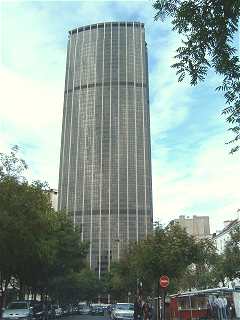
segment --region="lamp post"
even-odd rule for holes
[[[131,292],[129,290],[128,295],[128,304],[130,301]]]

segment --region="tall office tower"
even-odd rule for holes
[[[69,37],[67,58],[60,163],[59,184],[59,210],[65,210],[72,217],[74,224],[79,226],[82,238],[90,243],[89,263],[91,268],[97,271],[100,278],[101,272],[109,270],[111,261],[118,260],[127,244],[144,238],[152,231],[152,210],[151,165],[149,111],[148,84],[147,53],[145,41],[144,24],[137,22],[113,22],[95,24],[75,29],[69,32]]]

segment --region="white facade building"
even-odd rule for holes
[[[214,235],[213,234],[213,239],[216,245],[217,250],[219,254],[222,254],[224,252],[225,246],[230,237],[231,232],[237,227],[240,227],[240,220],[238,219],[234,219],[236,220],[228,221],[224,221],[224,226],[223,230],[218,233]],[[229,287],[240,286],[240,279],[236,278],[233,282],[229,283],[228,284]]]
[[[50,189],[48,192],[50,196],[50,200],[52,205],[52,208],[56,211],[57,211],[58,205],[58,191],[55,189]]]
[[[228,221],[224,221],[224,229],[213,236],[213,240],[214,240],[219,254],[223,253],[225,246],[226,242],[230,239],[230,233],[238,226],[240,226],[240,220],[238,219],[234,219],[236,220]]]

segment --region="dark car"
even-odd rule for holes
[[[47,309],[47,313],[48,319],[55,319],[56,317],[55,308],[52,306],[54,305],[48,304],[46,308]]]
[[[92,305],[91,308],[91,314],[94,315],[104,315],[104,307],[100,305],[95,304],[97,305]]]
[[[71,311],[70,313],[71,309],[69,305],[63,305],[61,306],[62,310],[62,315],[64,316],[66,316],[70,315]]]
[[[31,303],[33,310],[33,314],[35,319],[38,320],[43,320],[47,318],[47,313],[46,304],[45,306],[43,302],[35,302]]]

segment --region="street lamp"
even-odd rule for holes
[[[130,301],[131,292],[129,290],[128,295],[128,304]]]

